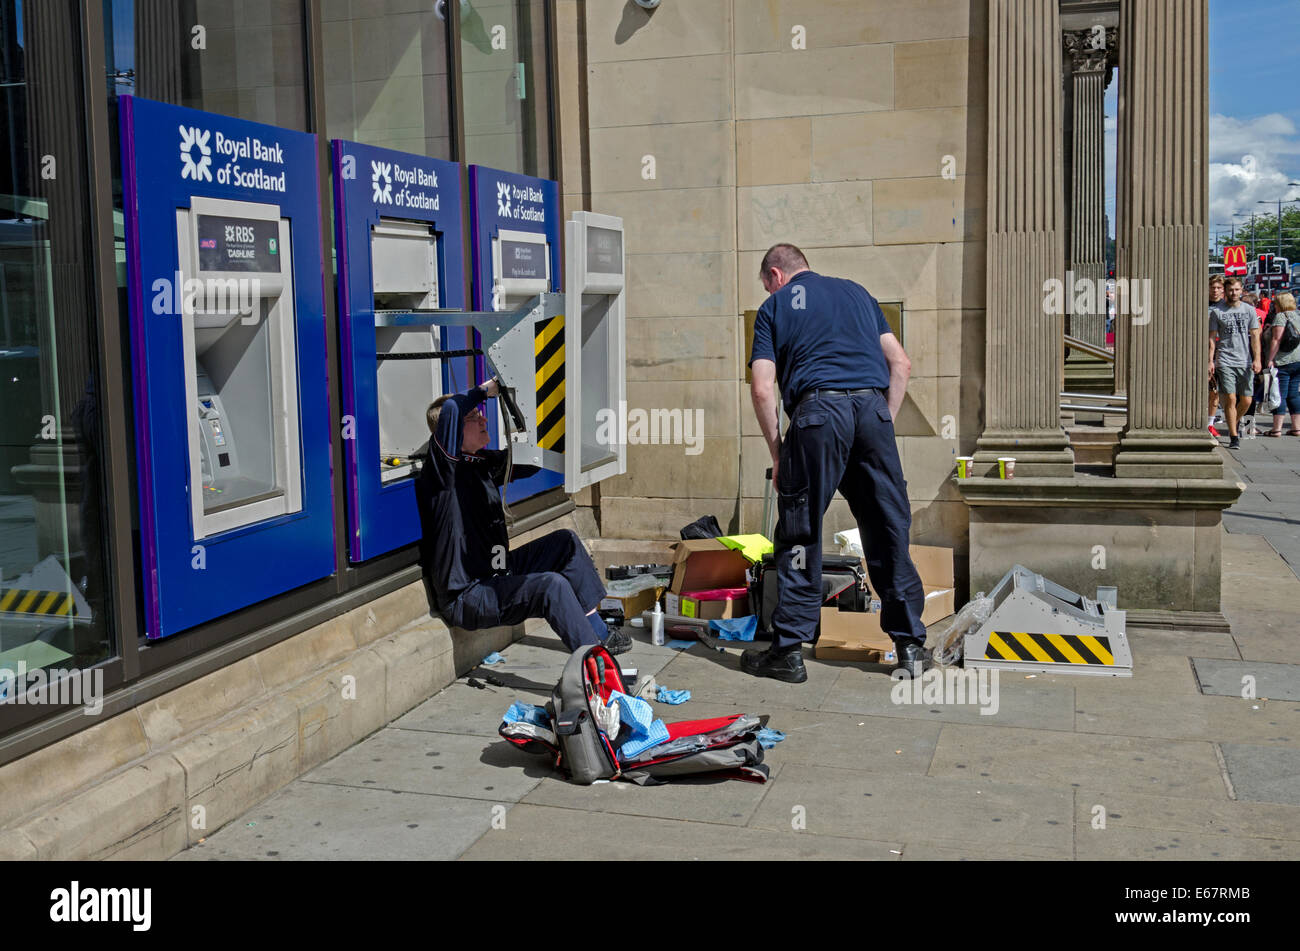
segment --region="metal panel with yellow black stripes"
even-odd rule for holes
[[[1116,665],[1109,637],[1098,635],[1078,635],[1035,632],[1006,632],[992,631],[982,659],[996,661],[1015,661],[1070,665],[1104,666],[1111,667]]]
[[[565,348],[564,315],[557,315],[549,320],[537,322],[534,333],[537,437],[537,444],[541,449],[561,453],[565,452]]]
[[[68,592],[47,591],[30,589],[10,588],[0,590],[0,613],[7,613],[48,616],[75,616],[76,612],[73,596]]]

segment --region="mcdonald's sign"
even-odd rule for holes
[[[1246,250],[1246,246],[1224,246],[1224,272],[1226,276],[1234,276],[1243,277],[1247,275],[1248,269]]]

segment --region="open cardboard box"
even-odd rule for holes
[[[745,587],[747,583],[746,571],[750,564],[749,560],[741,553],[725,546],[713,539],[693,539],[679,542],[676,547],[673,562],[674,572],[668,591],[678,595],[688,592]]]
[[[895,663],[893,639],[880,627],[880,614],[875,612],[864,613],[842,612],[833,607],[822,609],[820,634],[815,650],[817,659],[857,661],[868,663]],[[921,621],[928,626],[953,614],[955,609],[953,549],[929,546],[910,546],[910,553],[924,587],[926,599]]]

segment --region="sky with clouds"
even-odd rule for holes
[[[1209,135],[1210,225],[1211,237],[1218,226],[1227,231],[1235,213],[1276,214],[1277,205],[1261,205],[1257,202],[1300,197],[1300,186],[1288,186],[1289,182],[1300,182],[1300,45],[1300,0],[1210,0],[1210,116]],[[1223,55],[1229,45],[1233,55]]]
[[[1300,186],[1289,186],[1289,182],[1300,182],[1300,39],[1300,0],[1210,0],[1210,106],[1209,139],[1210,238],[1213,243],[1216,230],[1229,233],[1232,223],[1247,220],[1250,214],[1276,214],[1276,200],[1300,199]],[[1108,193],[1107,204],[1112,236],[1115,223],[1115,162],[1118,77],[1108,87],[1105,101]]]

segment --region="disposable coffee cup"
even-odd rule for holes
[[[974,457],[964,457],[956,457],[957,467],[957,477],[960,479],[972,478],[972,472]]]
[[[1014,479],[1014,469],[1016,461],[1014,457],[998,457],[999,473],[1000,479]]]

